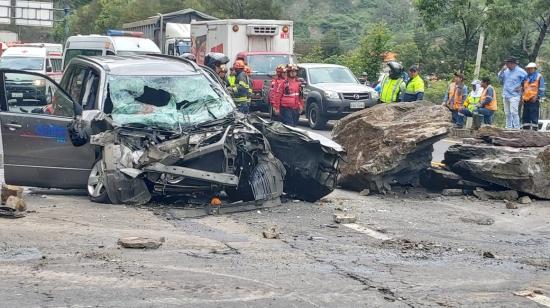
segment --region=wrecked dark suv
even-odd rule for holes
[[[278,200],[284,192],[293,197],[313,201],[331,192],[335,188],[339,162],[344,152],[340,146],[320,136],[253,117],[247,117],[235,111],[235,105],[224,89],[219,79],[206,68],[182,59],[158,55],[137,56],[76,57],[67,67],[60,86],[45,76],[20,71],[0,70],[1,85],[7,90],[6,78],[14,75],[31,74],[45,79],[53,90],[44,107],[28,109],[13,105],[4,97],[0,97],[2,108],[0,116],[5,153],[5,177],[8,184],[54,188],[87,188],[92,201],[134,204],[145,204],[154,196],[176,197],[183,205],[187,202],[214,203],[252,202],[257,204],[272,200]]]

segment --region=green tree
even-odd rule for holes
[[[537,59],[550,28],[550,0],[532,0],[528,1],[506,0],[495,0],[488,10],[489,24],[493,34],[497,36],[500,40],[520,33],[520,37],[522,44],[522,49],[529,61],[533,62]]]
[[[363,72],[367,72],[368,76],[378,76],[383,62],[384,54],[391,51],[391,44],[392,36],[386,24],[377,24],[372,27],[369,32],[361,41],[358,48],[350,60],[351,63],[356,63],[352,69],[357,76]]]
[[[281,8],[277,4],[276,2],[269,0],[209,0],[206,5],[207,9],[212,12],[216,16],[227,18],[256,19],[280,19],[282,12]]]
[[[326,57],[325,56],[323,48],[318,44],[317,44],[310,49],[309,53],[306,54],[300,57],[300,62],[305,63],[323,63]]]
[[[466,61],[471,59],[475,54],[471,47],[475,45],[476,40],[485,23],[486,18],[484,13],[487,9],[486,4],[479,0],[416,0],[415,5],[429,31],[434,31],[444,27],[455,25],[461,29],[461,37],[460,42],[452,42],[455,44],[449,44],[453,49],[458,47],[456,54],[459,60],[460,69],[464,71]],[[455,31],[447,38],[450,39],[456,37]]]
[[[341,53],[340,39],[337,31],[333,29],[327,32],[320,41],[320,44],[323,50],[324,55],[325,57],[329,57],[333,55],[336,55]]]

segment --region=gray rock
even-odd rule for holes
[[[1,204],[5,204],[10,196],[19,197],[17,198],[22,198],[23,193],[23,189],[22,187],[4,184],[2,184],[1,193]]]
[[[160,247],[165,241],[164,237],[153,239],[154,238],[134,237],[126,237],[124,238],[120,238],[117,243],[121,246],[125,248],[142,249],[156,249]]]
[[[506,200],[505,199],[506,208],[509,209],[518,209],[518,205],[514,202]]]
[[[497,200],[515,200],[519,197],[517,191],[512,190],[500,191],[481,191],[477,190],[473,192],[475,196],[484,201],[486,201],[490,199]]]
[[[5,208],[10,208],[18,212],[24,212],[27,210],[27,206],[25,201],[22,198],[18,197],[12,195],[8,197],[5,203]]]
[[[521,204],[528,204],[532,203],[532,201],[530,197],[528,196],[523,196],[519,198],[518,201]]]
[[[344,213],[345,214],[341,214],[337,213],[339,214],[334,214],[333,218],[334,222],[342,224],[353,223],[354,223],[357,221],[357,217],[355,215]]]
[[[473,145],[462,144],[451,146],[445,154],[445,159],[444,163],[454,172],[464,177],[465,179],[480,180],[495,184],[506,188],[518,191],[535,196],[542,199],[550,199],[550,155],[550,146],[542,147],[537,147],[517,148],[505,146],[497,146],[485,144]],[[513,200],[518,199],[507,196],[498,198]]]
[[[432,158],[433,144],[446,136],[451,126],[449,119],[450,115],[447,108],[425,101],[420,102],[389,104],[380,104],[349,115],[341,120],[336,126],[333,131],[334,140],[343,146],[347,151],[346,163],[342,164],[339,182],[342,187],[357,191],[369,189],[373,192],[384,192],[391,191],[391,186],[396,184],[418,186],[420,172],[430,167]]]
[[[368,196],[370,194],[370,190],[368,189],[363,189],[360,193],[361,196]]]
[[[277,228],[278,227],[273,226],[267,229],[262,232],[263,237],[267,239],[279,239],[280,237],[280,233]]]
[[[475,215],[470,216],[464,216],[460,217],[460,221],[467,223],[471,223],[479,225],[490,225],[494,224],[494,219],[490,217],[482,215]]]
[[[442,191],[442,195],[447,196],[460,196],[464,195],[462,189],[445,189]]]

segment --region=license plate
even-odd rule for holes
[[[11,94],[12,98],[23,98],[23,93],[13,93]]]
[[[364,109],[365,107],[365,102],[350,102],[350,108],[353,109]]]

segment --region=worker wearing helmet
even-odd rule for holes
[[[389,68],[389,74],[383,78],[379,86],[380,96],[380,102],[385,103],[394,103],[400,101],[403,94],[405,90],[405,83],[403,79],[403,66],[397,62],[391,61],[386,64]]]
[[[245,64],[243,60],[236,60],[233,66],[236,75],[235,79],[235,83],[231,90],[233,94],[233,99],[237,106],[238,110],[246,114],[249,112],[249,104],[251,96],[251,88],[249,83],[249,79],[245,71]]]
[[[481,86],[481,81],[476,79],[472,81],[471,86],[472,84],[472,91],[468,92],[468,94],[464,102],[462,107],[459,109],[458,114],[463,117],[472,117],[475,112],[479,106],[481,96],[483,89]],[[462,123],[466,123],[463,120]]]
[[[277,94],[277,90],[280,84],[284,82],[286,78],[286,66],[281,64],[277,66],[276,70],[275,74],[276,73],[275,77],[271,80],[270,87],[268,95],[269,105],[270,103],[271,108],[273,108],[273,103],[276,99]],[[276,115],[271,115],[274,116]]]
[[[522,129],[529,130],[538,130],[540,102],[544,97],[545,93],[545,81],[542,75],[538,72],[536,63],[529,63],[526,67],[528,74],[523,83],[523,89],[522,98],[523,106],[522,123],[523,121]]]
[[[298,79],[297,75],[298,71],[298,67],[292,63],[286,66],[287,76],[286,80],[280,83],[277,89],[277,93],[273,105],[273,110],[276,115],[280,115],[281,121],[285,124],[291,126],[297,126],[299,121],[300,114],[302,113],[304,105],[302,96],[303,88],[302,81]]]

